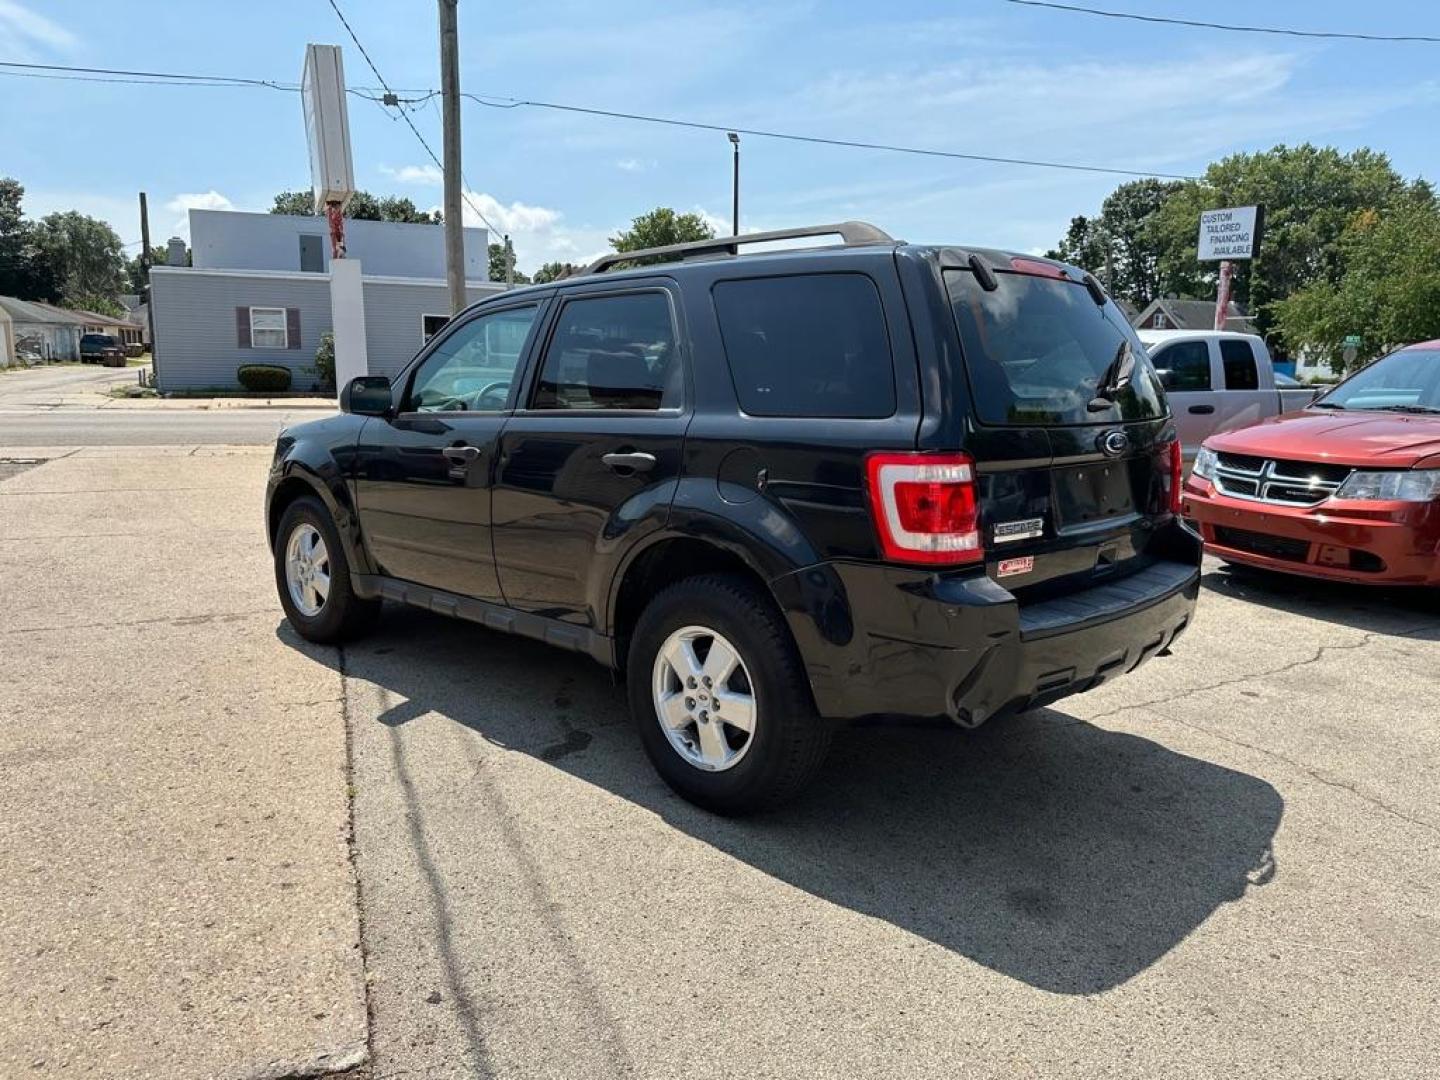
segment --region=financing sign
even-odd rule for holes
[[[1201,213],[1197,257],[1199,261],[1236,260],[1251,260],[1257,255],[1263,219],[1262,207],[1250,206],[1210,210]]]

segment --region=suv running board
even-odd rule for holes
[[[379,597],[479,624],[488,628],[534,639],[570,651],[583,653],[609,668],[615,667],[614,639],[591,629],[556,619],[381,575],[351,575],[351,584],[357,596],[366,599]]]

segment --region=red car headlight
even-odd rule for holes
[[[1389,501],[1426,502],[1440,498],[1440,468],[1403,471],[1358,471],[1351,473],[1335,493],[1334,498],[1365,501]]]

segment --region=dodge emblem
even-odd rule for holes
[[[1112,430],[1102,434],[1097,440],[1100,450],[1108,456],[1113,457],[1119,457],[1130,449],[1130,441],[1126,433],[1120,430]]]

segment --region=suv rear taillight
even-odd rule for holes
[[[973,459],[964,453],[900,453],[876,452],[866,457],[867,490],[883,556],[890,561],[929,564],[962,564],[983,560]]]
[[[1181,498],[1183,475],[1183,456],[1182,443],[1178,439],[1168,444],[1169,485],[1169,510],[1178,517],[1181,511]]]

